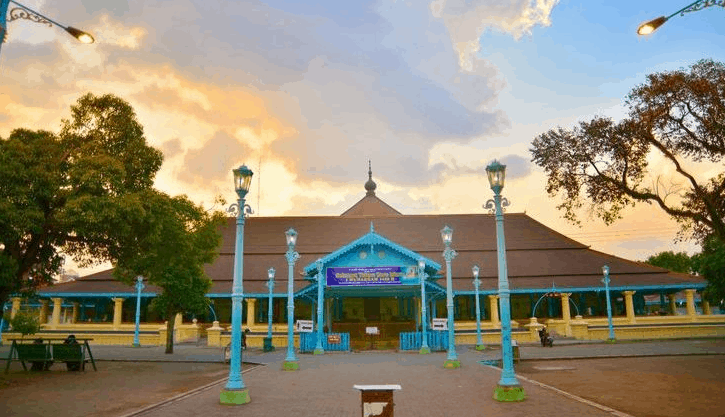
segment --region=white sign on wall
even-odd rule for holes
[[[447,319],[448,318],[433,318],[432,321],[431,329],[433,330],[444,331],[448,330]]]
[[[378,327],[366,327],[366,334],[371,335],[377,335],[379,334],[379,330]]]
[[[313,332],[314,325],[312,320],[297,320],[295,326],[297,331],[300,332],[304,332],[309,333]]]

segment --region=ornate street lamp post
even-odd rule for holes
[[[495,210],[498,264],[498,286],[500,302],[500,311],[502,346],[502,356],[503,368],[500,381],[494,390],[494,399],[501,401],[523,401],[526,396],[522,386],[517,381],[513,367],[513,357],[511,339],[510,294],[507,272],[502,201],[501,192],[504,186],[505,174],[505,166],[494,160],[486,169],[491,189],[495,192],[493,201],[489,200],[484,207],[489,209],[493,205]],[[508,206],[508,200],[503,202]]]
[[[297,232],[291,228],[285,233],[288,250],[285,255],[288,263],[288,295],[287,299],[288,333],[288,338],[287,355],[283,365],[283,370],[290,371],[294,371],[299,369],[299,364],[295,355],[294,346],[293,326],[294,318],[294,306],[293,273],[294,265],[300,256],[294,249],[296,244],[297,236]]]
[[[135,320],[135,328],[133,346],[136,347],[140,347],[139,337],[140,317],[140,311],[141,291],[146,287],[143,283],[143,277],[139,276],[138,275],[135,287],[137,291],[137,298]]]
[[[637,30],[638,35],[646,35],[651,34],[671,18],[679,14],[682,16],[686,13],[698,11],[711,6],[720,6],[725,7],[725,0],[698,0],[666,17],[662,16],[647,22],[642,23]]]
[[[55,25],[63,29],[82,43],[89,44],[94,42],[93,36],[81,30],[68,26],[64,26],[29,8],[13,0],[0,0],[0,47],[5,40],[7,31],[7,22],[13,21],[19,19],[25,19],[42,24],[46,24],[51,27]],[[19,6],[10,10],[8,19],[8,11],[9,3]]]
[[[421,354],[426,354],[430,353],[430,349],[428,345],[427,338],[427,310],[426,303],[425,282],[428,276],[425,272],[425,262],[423,259],[419,259],[418,264],[418,269],[419,277],[421,285],[421,301],[422,335],[422,343],[421,348],[419,352]]]
[[[323,263],[321,259],[316,260],[317,275],[316,278],[318,286],[317,309],[317,335],[316,346],[313,352],[314,355],[324,354],[323,343],[323,339],[324,335],[323,330],[324,321],[323,314],[323,298],[324,284]]]
[[[446,304],[447,308],[448,338],[448,347],[447,358],[444,364],[444,368],[449,369],[454,369],[460,367],[460,363],[455,349],[454,330],[453,303],[451,267],[451,262],[457,255],[456,251],[451,248],[453,230],[446,225],[441,231],[441,236],[445,246],[443,254],[446,264],[446,274],[447,300]]]
[[[273,291],[275,283],[274,282],[275,272],[275,268],[268,268],[268,276],[269,280],[266,284],[269,290],[268,303],[268,332],[267,337],[264,342],[263,350],[266,352],[275,350],[272,341],[273,301]]]
[[[611,342],[615,341],[615,336],[613,328],[612,314],[609,288],[610,278],[609,274],[610,270],[608,265],[603,265],[602,270],[604,277],[601,281],[605,284],[606,300],[608,320],[608,327],[609,333],[608,340]]]
[[[477,333],[477,337],[476,350],[480,351],[485,349],[485,346],[483,344],[481,332],[480,303],[479,296],[479,289],[480,283],[479,276],[480,268],[475,264],[472,268],[472,271],[474,278],[473,282],[475,290],[475,301],[476,315]]]
[[[220,400],[221,404],[238,405],[246,404],[251,401],[248,391],[244,384],[241,371],[242,359],[242,311],[243,289],[243,246],[245,214],[252,214],[251,206],[245,204],[245,197],[249,190],[253,173],[245,164],[233,170],[235,190],[239,198],[237,204],[230,206],[230,211],[237,213],[236,226],[235,259],[233,272],[232,301],[232,313],[231,346],[229,378],[225,387],[220,394]]]

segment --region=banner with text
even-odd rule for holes
[[[394,285],[409,284],[410,278],[416,278],[416,267],[384,266],[386,267],[337,267],[327,268],[326,278],[328,286],[357,286],[380,285]]]

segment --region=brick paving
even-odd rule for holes
[[[283,354],[277,353],[267,356],[267,366],[256,368],[243,376],[252,401],[244,406],[224,406],[219,404],[219,393],[223,384],[151,411],[145,415],[177,417],[196,416],[202,413],[215,416],[361,416],[360,392],[352,388],[354,384],[399,384],[403,389],[394,394],[396,416],[535,416],[545,410],[558,416],[609,416],[613,414],[555,393],[530,383],[521,381],[529,398],[522,403],[499,403],[492,399],[493,389],[501,375],[499,370],[478,363],[482,355],[463,346],[458,354],[463,366],[455,371],[441,368],[446,357],[445,353],[422,355],[407,353],[368,353],[342,354],[332,353],[320,356],[300,355],[300,372],[280,372]]]
[[[530,416],[540,415],[575,416],[611,416],[613,412],[604,410],[522,379],[520,381],[529,398],[521,403],[498,403],[492,399],[493,389],[501,375],[498,369],[480,364],[480,360],[500,358],[500,351],[494,348],[481,353],[462,345],[457,351],[463,367],[454,371],[441,368],[446,356],[444,352],[427,355],[392,352],[330,353],[321,356],[299,355],[301,371],[297,372],[283,372],[279,369],[287,351],[283,349],[268,354],[254,349],[244,353],[244,361],[266,364],[243,374],[253,402],[242,406],[223,406],[218,403],[223,382],[140,413],[130,408],[112,415],[124,416],[128,415],[174,417],[206,415],[211,416],[361,416],[360,393],[353,388],[353,384],[399,384],[403,389],[395,393],[395,413],[399,416]],[[571,343],[563,340],[550,349],[531,344],[521,346],[521,355],[524,360],[570,359],[598,357],[627,357],[681,355],[725,355],[725,339],[708,339],[606,344],[602,343]],[[218,362],[222,356],[219,348],[182,344],[176,346],[174,355],[164,355],[162,347],[93,346],[93,354],[103,368],[103,361]],[[9,347],[4,345],[0,350],[0,357],[6,357]],[[114,401],[109,387],[108,401]],[[62,404],[57,404],[59,410],[63,410]]]

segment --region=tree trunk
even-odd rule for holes
[[[165,354],[173,354],[174,342],[174,319],[175,313],[167,313],[167,328],[166,343],[166,347]]]

